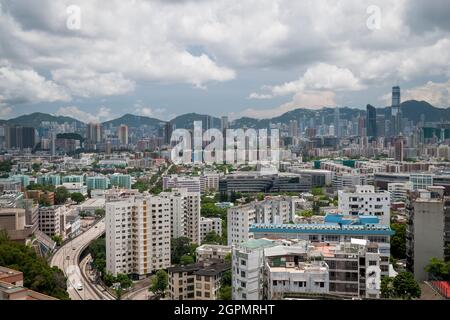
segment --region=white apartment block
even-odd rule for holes
[[[245,205],[232,207],[227,210],[227,232],[228,244],[229,246],[236,245],[249,240],[253,238],[252,234],[249,232],[249,228],[252,224],[256,223],[256,210],[254,204],[249,204]]]
[[[218,218],[209,218],[201,217],[200,224],[200,232],[201,242],[203,242],[208,234],[212,232],[216,233],[219,236],[223,235],[222,234],[222,219]]]
[[[264,201],[254,202],[254,205],[256,209],[256,219],[257,223],[265,223],[282,224],[292,222],[295,216],[296,203],[300,199],[297,197],[286,197],[279,196],[275,197],[266,198]]]
[[[275,241],[264,239],[253,239],[237,245],[232,246],[232,300],[263,300],[264,281],[262,274],[262,269],[264,265],[264,248],[271,247],[276,245]]]
[[[200,182],[201,192],[202,194],[206,193],[210,191],[217,191],[219,188],[219,181],[220,177],[219,173],[205,173],[200,176]]]
[[[115,276],[120,273],[144,276],[160,269],[165,269],[171,266],[170,255],[170,217],[171,213],[169,200],[161,197],[145,195],[145,196],[132,197],[125,200],[114,202],[110,202],[106,204],[106,258],[107,271],[111,273]]]
[[[406,201],[408,197],[408,191],[412,191],[413,189],[413,183],[411,182],[405,182],[403,183],[388,183],[388,192],[390,193],[391,199],[391,203],[398,202],[406,202]]]
[[[171,175],[169,176],[163,176],[163,190],[165,191],[169,189],[187,189],[188,192],[199,193],[201,192],[201,188],[200,177],[196,176],[185,176]]]
[[[350,191],[346,190],[342,190],[338,191],[338,201],[339,203],[338,208],[341,213],[345,215],[352,215],[356,216],[361,215],[371,215],[378,216],[382,225],[390,225],[390,193],[387,191],[383,191],[375,192],[374,186],[366,185],[359,185],[355,187],[355,189]]]
[[[185,188],[176,188],[169,192],[164,192],[159,195],[161,197],[169,200],[171,211],[171,234],[172,238],[187,237],[193,242],[199,244],[201,243],[200,228],[201,197],[199,192],[191,192]]]
[[[255,223],[286,224],[294,220],[295,215],[296,203],[300,201],[299,197],[277,196],[275,197],[269,197],[262,201],[257,201],[244,205],[232,207],[228,209],[227,214],[228,223],[227,226],[228,245],[238,244],[253,238],[253,235],[248,230],[251,225]]]

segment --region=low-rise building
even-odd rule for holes
[[[203,261],[195,264],[168,268],[169,282],[169,299],[174,300],[214,300],[219,299],[219,291],[221,284],[222,277],[227,270],[230,270],[230,263],[217,263],[210,261]]]
[[[225,258],[230,254],[231,254],[231,247],[227,246],[220,245],[216,245],[204,244],[204,245],[197,247],[196,252],[197,261],[200,262],[210,260],[220,261],[225,262]]]
[[[222,219],[218,218],[209,218],[201,217],[200,222],[200,234],[201,242],[203,242],[208,234],[212,233],[213,232],[217,234],[218,236],[222,236]]]

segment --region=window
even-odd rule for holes
[[[246,261],[245,260],[241,260],[241,264],[242,266],[246,266]]]
[[[241,277],[246,277],[246,272],[245,271],[241,271]]]

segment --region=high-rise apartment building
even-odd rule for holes
[[[190,192],[186,189],[180,188],[176,188],[169,192],[164,192],[160,194],[160,197],[168,199],[171,210],[170,223],[171,221],[171,232],[172,238],[187,237],[193,242],[199,244],[201,243],[200,230],[200,223],[201,197],[199,192]]]
[[[419,190],[411,192],[406,208],[408,213],[408,221],[406,238],[407,256],[407,269],[412,272],[417,281],[424,281],[429,279],[425,268],[430,262],[430,258],[444,259],[445,253],[445,246],[449,244],[448,236],[450,233],[450,210],[444,196],[444,187],[437,186],[430,187],[426,190]]]
[[[141,277],[149,274],[160,269],[165,269],[171,266],[170,253],[170,217],[171,213],[169,200],[162,197],[144,195],[134,197],[116,202],[110,202],[106,204],[106,270],[114,275],[121,273],[126,274],[132,274]]]
[[[103,139],[103,134],[102,125],[97,123],[90,123],[87,125],[86,138],[87,142],[93,144],[101,143]]]
[[[30,127],[14,126],[5,126],[4,130],[5,136],[5,145],[6,149],[29,149],[27,148],[33,149],[36,144],[36,132],[35,128]]]
[[[126,146],[124,145],[128,145],[129,138],[128,127],[128,126],[123,124],[119,126],[118,130],[118,134],[119,140],[121,145]]]

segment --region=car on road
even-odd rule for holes
[[[78,283],[76,286],[76,288],[78,291],[82,291],[83,289],[83,284],[82,283]]]

